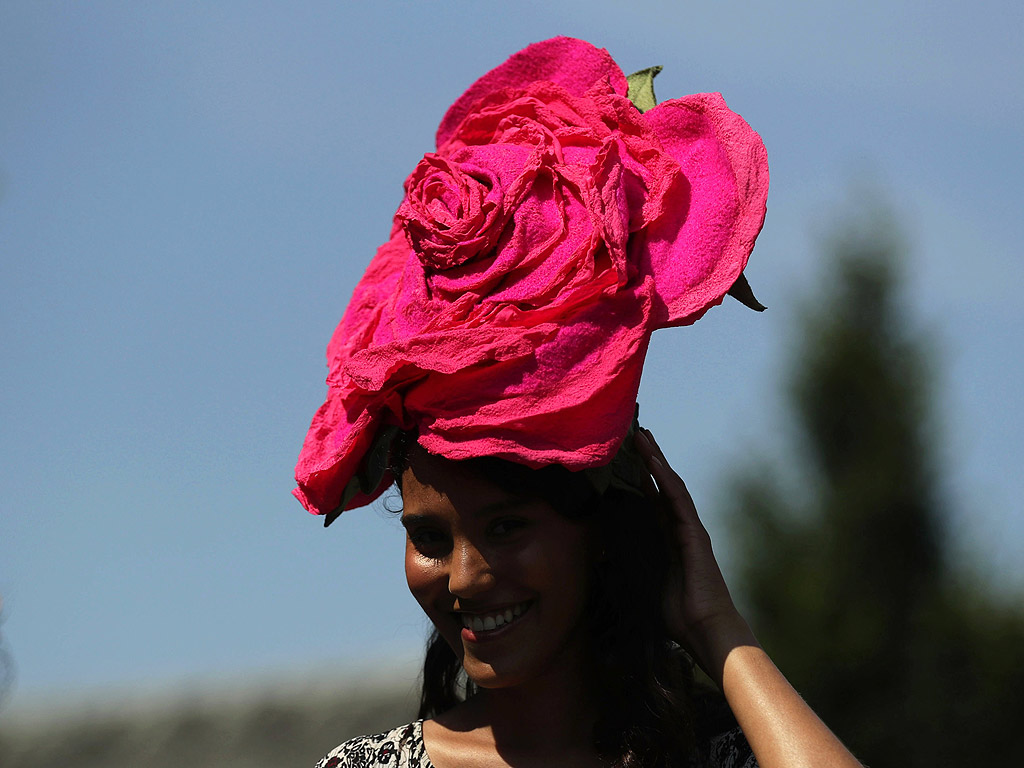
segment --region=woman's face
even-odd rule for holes
[[[403,524],[407,532],[405,567],[410,590],[437,629],[459,657],[470,679],[484,689],[517,685],[580,661],[587,645],[584,616],[589,568],[586,528],[558,514],[547,502],[513,495],[452,461],[431,455],[416,445],[410,455],[410,467],[402,476]]]

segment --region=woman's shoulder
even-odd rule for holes
[[[357,737],[345,742],[329,752],[314,768],[432,768],[426,756],[422,736],[422,721],[415,721],[383,733]]]

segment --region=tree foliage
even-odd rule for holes
[[[899,265],[903,247],[884,218],[875,215],[843,228],[830,244],[832,271],[825,288],[803,314],[788,389],[798,471],[760,462],[734,477],[731,522],[740,567],[738,591],[762,643],[807,700],[868,766],[1015,764],[1024,752],[1024,615],[1019,604],[999,596],[958,566],[948,536],[932,417],[930,347],[905,318]]]

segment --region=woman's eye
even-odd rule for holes
[[[409,540],[419,552],[434,554],[446,546],[447,540],[444,534],[434,529],[424,528],[426,529],[415,529],[408,532]]]

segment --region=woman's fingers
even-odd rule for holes
[[[638,433],[640,444],[652,475],[658,487],[668,502],[676,522],[683,525],[700,524],[695,505],[683,480],[671,467],[650,431],[641,427]]]
[[[694,503],[684,482],[671,467],[650,432],[644,429],[638,435],[637,444],[659,489],[666,534],[672,542],[672,566],[665,594],[664,617],[670,633],[675,641],[688,648],[710,673],[712,658],[708,651],[712,641],[704,635],[718,623],[718,619],[735,611],[729,593],[714,555],[710,538],[698,516]]]
[[[660,497],[660,493],[655,480],[650,472],[651,468],[651,456],[653,448],[650,442],[643,433],[642,427],[633,434],[634,447],[639,451],[645,462],[648,468],[648,473],[642,480],[644,493],[652,500],[657,501]]]

